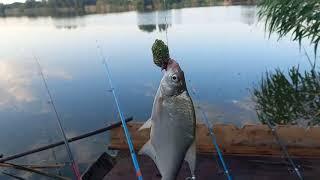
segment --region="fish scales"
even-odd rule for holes
[[[140,154],[146,154],[152,158],[159,170],[162,176],[162,180],[174,180],[179,172],[184,159],[189,156],[188,162],[193,176],[194,175],[195,159],[195,146],[193,146],[195,139],[195,126],[196,128],[195,112],[192,100],[187,90],[185,82],[184,74],[179,65],[174,60],[170,60],[167,68],[165,71],[156,95],[153,106],[152,114],[150,120],[141,128],[146,128],[151,126],[150,139],[142,149],[141,148]],[[187,152],[191,154],[186,156]]]

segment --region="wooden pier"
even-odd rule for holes
[[[214,129],[218,142],[224,154],[225,160],[229,167],[232,175],[238,180],[266,180],[270,179],[274,180],[293,179],[298,179],[292,168],[282,157],[282,153],[273,136],[269,128],[263,125],[247,125],[241,128],[231,125],[225,125],[221,124],[214,127]],[[289,152],[293,159],[299,167],[305,179],[316,180],[320,174],[320,127],[315,127],[307,129],[295,126],[278,126],[277,131],[280,137],[287,147]],[[218,160],[207,129],[204,125],[199,124],[197,127],[197,151],[198,149],[196,175],[198,179],[202,180],[211,179],[227,179],[224,175],[222,167],[217,164]],[[115,179],[120,180],[131,179],[135,179],[135,172],[128,151],[126,142],[121,128],[116,128],[111,131],[111,144],[108,148],[122,150],[116,164],[108,174],[104,178],[104,180],[111,180]],[[160,180],[161,177],[156,167],[151,159],[145,156],[139,156],[139,161],[144,179],[151,180]],[[131,133],[134,145],[136,150],[140,149],[145,142],[149,139],[149,129],[138,132],[138,128],[143,124],[139,123],[129,123],[128,126]],[[189,167],[184,163],[179,173],[178,180],[185,180],[185,178],[190,177]]]
[[[228,155],[224,157],[227,164],[228,163],[229,168],[232,175],[236,180],[296,180],[298,179],[292,168],[287,164],[286,164],[282,158],[276,157],[232,156]],[[218,157],[210,154],[198,154],[197,159],[197,163],[196,176],[198,180],[226,180],[226,176],[224,176],[222,168],[217,166]],[[109,173],[105,176],[103,180],[131,180],[136,179],[134,169],[129,155],[122,157]],[[318,180],[320,172],[320,159],[313,159],[293,158],[301,167],[302,173],[306,180]],[[145,156],[139,156],[138,160],[140,163],[142,173],[145,180],[160,180],[161,177],[156,167],[151,159]],[[190,177],[190,172],[186,163],[184,163],[179,173],[178,180],[184,180],[188,177]]]
[[[241,128],[239,128],[233,125],[219,124],[214,126],[214,131],[219,145],[224,154],[231,155],[258,156],[281,156],[282,153],[270,129],[265,125],[246,125]],[[307,129],[296,126],[278,126],[276,130],[279,136],[288,149],[290,155],[298,157],[320,157],[320,127],[312,127]],[[207,129],[203,124],[198,124],[197,127],[196,133],[197,153],[211,153],[215,151],[211,138]],[[129,123],[128,127],[132,137],[135,148],[137,151],[146,143],[149,138],[150,129],[146,129],[142,131],[137,131],[143,123]],[[121,128],[116,128],[111,130],[111,143],[109,147],[110,149],[127,150],[127,144],[123,132]]]

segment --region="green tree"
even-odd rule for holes
[[[0,16],[5,16],[5,5],[1,3],[0,4]]]
[[[35,8],[40,6],[41,4],[41,3],[34,0],[26,0],[25,5],[24,3],[25,8]]]

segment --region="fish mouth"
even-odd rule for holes
[[[162,69],[163,70],[167,71],[171,69],[174,70],[182,71],[181,70],[179,64],[174,60],[173,59],[169,59],[169,61],[167,63],[163,64]]]

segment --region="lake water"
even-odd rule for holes
[[[61,139],[47,94],[42,82],[33,56],[38,58],[45,74],[57,108],[68,136],[72,136],[102,127],[117,120],[117,112],[110,92],[105,70],[97,46],[99,44],[108,60],[113,78],[124,113],[138,121],[145,121],[150,115],[154,96],[162,75],[158,67],[153,64],[151,50],[151,46],[155,39],[165,39],[165,21],[168,25],[167,32],[171,57],[177,60],[185,72],[186,78],[191,81],[201,97],[200,103],[207,113],[213,123],[232,123],[238,125],[246,123],[258,123],[251,99],[250,89],[256,85],[264,72],[278,67],[286,71],[290,66],[300,64],[301,68],[309,66],[305,55],[299,51],[299,46],[288,38],[277,41],[276,35],[270,38],[265,34],[263,24],[257,22],[256,6],[220,6],[218,7],[193,8],[145,13],[133,12],[95,15],[67,18],[40,17],[36,18],[0,18],[0,154],[9,155],[53,142]],[[108,133],[71,144],[77,160],[83,169],[107,148]],[[16,162],[39,164],[66,161],[64,147],[21,158]],[[26,177],[32,177],[28,174],[20,174]],[[31,176],[37,179],[41,177]]]

